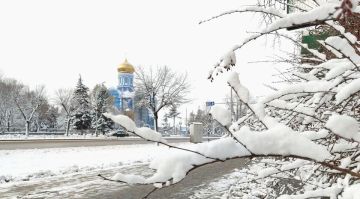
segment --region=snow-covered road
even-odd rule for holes
[[[149,142],[142,139],[138,137],[133,137],[111,138],[99,138],[83,139],[63,138],[51,138],[41,139],[37,138],[21,139],[3,139],[0,135],[0,150],[6,150],[27,149],[31,149],[54,148],[80,147],[102,146],[117,145],[143,144],[148,144]],[[166,141],[170,143],[189,142],[189,137],[165,137]],[[204,140],[212,140],[217,139],[216,137],[205,137]]]
[[[106,175],[113,175],[117,172],[128,172],[145,174],[143,170],[146,165],[140,164],[132,164],[134,165],[121,166],[104,169],[98,169],[90,171],[84,171],[63,175],[41,178],[35,179],[28,181],[20,181],[0,184],[0,198],[22,198],[26,199],[35,198],[49,198],[53,199],[74,198],[97,198],[96,196],[102,193],[109,193],[121,190],[128,185],[119,183],[115,183],[103,180],[97,176],[100,173]]]
[[[106,176],[111,176],[118,172],[126,172],[134,174],[149,175],[153,172],[148,169],[146,164],[140,163],[136,163],[131,165],[126,165],[105,169],[100,169],[89,171],[83,171],[75,173],[35,179],[30,181],[19,181],[0,184],[0,198],[19,198],[30,199],[49,198],[53,199],[74,198],[82,198],[137,199],[141,198],[147,194],[153,187],[152,185],[144,186],[129,186],[123,183],[112,182],[103,180],[97,176],[100,173]],[[156,199],[166,199],[171,198],[176,199],[191,198],[195,199],[216,198],[224,194],[231,185],[238,179],[233,177],[238,172],[234,169],[243,167],[247,162],[246,160],[238,159],[221,163],[217,163],[205,166],[206,168],[195,170],[186,178],[181,182],[173,186],[164,188],[153,193],[149,198]],[[229,177],[234,179],[227,181]]]
[[[43,177],[69,174],[81,171],[89,171],[99,169],[104,169],[124,165],[128,165],[136,163],[147,163],[155,157],[167,153],[168,148],[163,146],[158,146],[153,143],[148,144],[132,145],[101,146],[91,147],[50,148],[46,149],[9,150],[0,150],[0,183],[15,181],[28,181],[34,179]],[[176,144],[180,146],[185,144]]]
[[[158,146],[155,144],[142,144],[138,145],[101,146],[91,147],[52,148],[46,149],[8,150],[0,150],[0,198],[138,198],[143,196],[153,188],[152,186],[128,186],[122,183],[116,183],[104,180],[96,175],[100,174],[111,177],[118,172],[124,173],[139,174],[146,176],[152,174],[153,170],[149,169],[148,165],[151,160],[157,156],[165,155],[169,149],[163,146]],[[215,179],[232,172],[236,168],[242,167],[245,160],[237,160],[219,164],[210,165],[205,169],[196,170],[187,178],[182,182],[172,187],[161,190],[153,195],[156,198],[168,198],[169,194],[176,198],[189,197],[197,192],[196,190],[205,188]],[[178,146],[187,146],[192,144],[186,143],[177,143]]]
[[[169,148],[162,146],[158,146],[153,143],[148,144],[130,145],[102,146],[80,147],[14,150],[0,150],[0,198],[81,198],[92,198],[91,195],[100,191],[105,192],[111,192],[111,190],[119,190],[125,184],[116,184],[105,181],[101,179],[96,175],[99,173],[110,176],[118,172],[146,174],[146,170],[142,171],[153,158],[167,152]],[[176,144],[179,145],[188,145],[186,144]]]

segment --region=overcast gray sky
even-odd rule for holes
[[[236,14],[200,25],[199,21],[218,14],[224,11],[235,9],[256,2],[233,0],[222,1],[196,0],[180,0],[176,1],[162,0],[51,0],[5,0],[0,2],[0,70],[6,77],[15,78],[30,86],[45,84],[49,95],[52,96],[55,89],[73,87],[76,83],[79,74],[81,74],[86,84],[91,88],[97,83],[105,82],[108,87],[117,85],[117,66],[127,57],[128,61],[136,66],[140,65],[145,67],[167,65],[179,72],[188,72],[193,92],[189,95],[194,101],[188,107],[192,109],[204,104],[206,100],[220,101],[229,90],[226,85],[223,77],[218,78],[214,83],[210,83],[206,78],[211,67],[230,47],[240,42],[249,33],[245,31],[258,31],[261,26],[254,14]],[[237,53],[237,69],[240,73],[241,81],[256,95],[263,95],[268,89],[261,86],[262,82],[267,81],[274,71],[269,64],[247,64],[247,62],[262,59],[268,59],[272,51],[271,45],[265,46],[267,40],[263,39],[252,44]]]

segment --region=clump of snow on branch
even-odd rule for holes
[[[356,36],[349,32],[346,32],[345,28],[342,26],[337,24],[333,21],[327,21],[326,24],[330,25],[332,27],[336,30],[338,31],[346,38],[352,43],[350,44],[355,44],[357,40]],[[356,6],[353,7],[356,8]]]
[[[347,71],[353,68],[354,68],[353,64],[349,62],[349,61],[345,59],[341,59],[337,60],[338,59],[332,59],[334,60],[329,60],[334,62],[336,63],[332,63],[332,67],[333,66],[329,71],[330,72],[326,73],[325,78],[326,80],[330,80],[339,76],[340,75],[344,74]]]
[[[304,157],[319,161],[323,161],[331,157],[331,154],[327,151],[326,147],[317,144],[293,131],[292,129],[281,124],[268,130],[263,132],[256,132],[252,131],[247,127],[242,127],[239,131],[234,133],[237,139],[239,139],[252,153],[257,154],[262,154],[267,155],[271,154],[276,155],[281,155],[285,156],[290,155]]]
[[[214,119],[224,126],[226,126],[230,124],[231,122],[231,115],[230,110],[228,110],[223,107],[219,105],[215,105],[211,107],[210,113]]]
[[[296,198],[301,199],[311,198],[328,197],[332,199],[336,199],[338,195],[342,190],[342,188],[335,186],[331,187],[330,187],[323,189],[319,189],[311,191],[308,191],[302,194],[294,195],[283,195],[278,198],[279,199],[292,199]]]
[[[282,99],[288,99],[294,97],[289,94],[295,94],[308,93],[327,92],[329,91],[332,86],[331,82],[326,81],[322,81],[318,80],[320,81],[313,81],[303,82],[285,87],[277,92],[266,97],[262,100],[265,103],[279,98]]]
[[[329,135],[329,132],[327,130],[323,129],[322,130],[316,131],[305,131],[300,133],[300,135],[301,135],[311,140],[316,140],[324,138]]]
[[[150,141],[159,142],[166,142],[166,140],[162,138],[161,134],[149,128],[145,127],[137,128],[134,121],[127,116],[123,115],[114,115],[110,113],[104,113],[104,116],[111,119],[116,123],[123,127],[128,131],[137,135],[142,138]]]
[[[344,191],[340,197],[340,199],[356,199],[360,198],[360,184],[356,184],[345,188]]]
[[[147,139],[153,141],[164,141],[166,140],[162,139],[162,135],[159,133],[147,127],[140,127],[142,128],[137,128],[135,132],[135,134],[139,135],[139,136]]]
[[[335,49],[341,52],[346,56],[350,58],[353,62],[358,63],[360,63],[360,56],[356,53],[355,49],[351,46],[345,38],[341,38],[337,36],[332,36],[334,37],[328,37],[325,41],[325,42],[333,47],[337,46],[336,47]]]
[[[284,100],[275,99],[268,103],[267,104],[274,107],[281,109],[292,110],[308,115],[314,115],[315,111],[314,108],[312,108],[305,106],[305,105],[294,102],[287,102]]]
[[[331,3],[325,3],[318,7],[306,12],[298,12],[289,14],[285,16],[278,16],[282,18],[275,21],[271,24],[259,32],[252,35],[244,39],[242,43],[235,46],[219,60],[221,61],[215,65],[215,69],[218,68],[224,68],[228,70],[236,64],[235,51],[243,47],[247,43],[269,33],[282,29],[311,22],[318,21],[326,21],[337,17],[341,12],[341,11],[337,9],[339,7],[339,3],[329,2]],[[309,50],[318,55],[320,59],[324,60],[326,56],[311,49]],[[218,74],[217,70],[211,70],[210,73],[209,79],[213,80],[213,76]]]
[[[130,174],[124,174],[118,173],[114,175],[111,179],[113,180],[125,182],[129,184],[142,184],[145,180],[146,179],[142,176]]]
[[[184,151],[175,149],[169,149],[169,152],[165,155],[154,159],[150,164],[150,168],[156,170],[155,174],[147,178],[143,178],[140,176],[117,174],[112,178],[118,180],[132,184],[136,183],[139,184],[151,184],[165,182],[170,181],[174,183],[178,182],[184,178],[188,172],[196,166],[208,163],[214,161],[214,160],[205,157],[188,151]],[[205,143],[199,144],[188,147],[186,149],[199,152],[209,157],[216,158],[223,160],[230,158],[246,156],[251,154],[245,148],[237,143],[234,139],[230,138],[225,138]]]
[[[243,86],[240,82],[238,73],[234,72],[232,72],[229,77],[228,79],[228,83],[235,91],[238,96],[242,102],[247,103],[248,103],[249,99],[249,92],[247,88]]]
[[[236,65],[236,56],[234,51],[230,51],[222,58],[223,62],[222,60],[222,65],[223,67],[234,66]]]
[[[358,121],[350,116],[344,115],[333,114],[329,119],[326,124],[326,127],[330,129],[336,134],[342,137],[355,140],[355,141],[360,142],[360,133],[359,131],[360,127]]]
[[[343,101],[348,98],[355,93],[359,92],[360,90],[360,78],[355,80],[341,88],[341,90],[337,93],[335,97],[336,97],[336,103],[339,104]]]
[[[134,132],[136,128],[135,122],[132,120],[127,116],[119,114],[120,115],[114,115],[110,113],[104,113],[103,115],[106,117],[111,119],[116,123],[120,125],[126,129],[126,130]]]

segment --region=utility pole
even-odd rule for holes
[[[187,107],[186,110],[185,122],[186,134],[188,131],[188,126],[187,113]]]
[[[233,98],[232,93],[232,89],[230,86],[230,96],[231,94],[230,99],[230,106],[231,118],[231,122],[233,122]]]
[[[152,91],[152,96],[151,96],[150,103],[155,103],[154,104],[155,109],[156,108],[155,97],[154,98],[154,94]],[[155,114],[154,115],[154,119],[153,123],[154,127],[154,131],[158,132],[156,131],[158,130],[156,125]],[[151,101],[152,99],[154,101],[152,102]]]

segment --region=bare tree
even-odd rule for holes
[[[23,86],[16,81],[17,80],[9,79],[1,79],[0,82],[0,125],[8,131],[10,131],[10,128],[12,124],[16,110],[16,107],[13,100],[13,97],[18,87],[22,87]]]
[[[151,68],[148,71],[141,67],[138,67],[136,71],[136,77],[135,81],[136,89],[140,96],[143,96],[141,100],[138,103],[138,105],[147,107],[153,114],[155,123],[154,127],[156,131],[158,128],[158,119],[159,111],[166,107],[173,105],[180,105],[189,101],[186,97],[189,91],[190,86],[188,82],[187,74],[178,74],[173,71],[167,66],[163,66],[161,67],[157,67],[155,71]]]
[[[176,132],[176,128],[175,121],[178,116],[179,116],[180,112],[178,112],[176,105],[175,105],[171,106],[171,107],[168,114],[167,113],[167,117],[172,118],[173,120],[173,133],[175,136]]]
[[[55,100],[57,105],[61,106],[62,109],[65,114],[66,120],[66,124],[65,131],[67,137],[69,134],[71,122],[71,116],[74,109],[73,96],[73,90],[71,89],[60,89],[56,91],[56,98]]]
[[[35,114],[35,113],[46,100],[45,95],[45,87],[43,86],[38,86],[34,91],[30,91],[28,87],[24,87],[17,89],[16,93],[14,96],[14,101],[16,106],[20,112],[20,114],[25,121],[25,130],[26,136],[28,136],[31,122]]]

